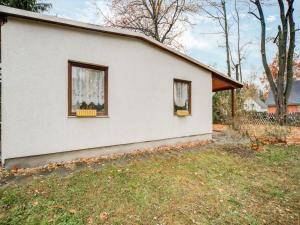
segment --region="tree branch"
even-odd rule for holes
[[[254,16],[259,20],[261,21],[261,18],[258,16],[253,12],[248,12],[248,13],[253,15]]]
[[[272,74],[270,69],[268,65],[266,53],[266,42],[265,44],[266,36],[266,30],[264,14],[262,8],[261,4],[259,0],[249,0],[256,6],[259,13],[259,17],[257,16],[255,17],[259,18],[261,26],[261,55],[264,69],[267,77],[270,84],[271,89],[275,97],[276,95],[277,97],[277,88],[274,82]],[[251,11],[250,14],[252,14]]]

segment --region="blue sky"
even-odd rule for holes
[[[206,14],[200,13],[200,15],[195,16],[191,19],[196,22],[194,26],[188,28],[181,38],[181,42],[185,47],[185,53],[190,56],[206,64],[210,65],[223,72],[226,72],[226,58],[224,44],[224,39],[223,35],[209,34],[206,33],[212,33],[219,32],[220,30],[217,23],[207,18]],[[263,72],[259,50],[260,34],[260,23],[252,15],[248,14],[248,5],[243,5],[239,10],[241,17],[241,28],[242,44],[246,44],[244,53],[246,59],[243,63],[243,74],[245,80],[253,80],[258,84],[260,83],[259,78]],[[84,22],[95,23],[101,23],[101,21],[96,14],[91,2],[96,0],[48,0],[46,1],[52,3],[52,9],[47,13],[54,15]],[[267,24],[267,34],[270,38],[276,36],[277,30],[277,25],[279,24],[278,9],[278,5],[264,7]],[[236,41],[235,37],[236,31],[232,17],[233,10],[232,6],[228,6],[229,18],[229,23],[232,24],[230,31],[231,35],[231,46],[234,59],[236,50],[235,52]],[[296,27],[299,28],[300,24],[300,0],[295,0],[295,17]],[[276,46],[273,44],[267,44],[269,63],[276,53]],[[297,36],[296,50],[299,54],[300,36],[298,31]],[[256,78],[252,76],[256,74]]]

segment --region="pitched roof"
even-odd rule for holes
[[[246,99],[246,101],[250,101],[251,100],[253,102],[257,103],[261,109],[267,109],[267,106],[260,98],[256,97],[250,97]]]
[[[13,8],[4,6],[0,6],[0,17],[14,17],[32,20],[37,21],[65,26],[103,33],[134,38],[144,41],[154,46],[164,50],[193,64],[199,67],[208,71],[212,72],[213,76],[215,76],[232,84],[236,88],[241,88],[243,85],[239,82],[231,78],[209,66],[202,63],[165,45],[143,34],[127,30],[123,30],[105,27],[97,25],[85,23],[80,22],[62,18],[55,17],[27,11]]]
[[[263,109],[267,109],[267,105],[260,99],[258,98],[254,98],[256,99],[252,99]]]
[[[288,101],[288,105],[300,105],[300,80],[294,80],[293,85],[292,87],[290,96]],[[273,106],[275,105],[275,101],[274,100],[272,91],[270,91],[267,99],[266,104],[269,106]]]

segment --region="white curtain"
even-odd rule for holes
[[[186,109],[188,109],[189,95],[189,89],[188,91],[189,85],[187,83],[179,82],[175,82],[174,85],[174,89],[175,105],[179,107],[183,107],[186,106],[185,110]]]
[[[96,105],[101,104],[99,105],[104,105],[104,71],[101,71],[73,66],[72,69],[72,111],[75,111],[80,108],[80,106],[84,101],[88,105],[93,102]]]

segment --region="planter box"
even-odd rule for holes
[[[177,110],[176,113],[176,115],[182,117],[190,115],[188,110]]]
[[[76,112],[76,116],[79,117],[96,117],[97,115],[97,111],[95,110],[91,110],[87,109],[89,110],[77,110]]]

